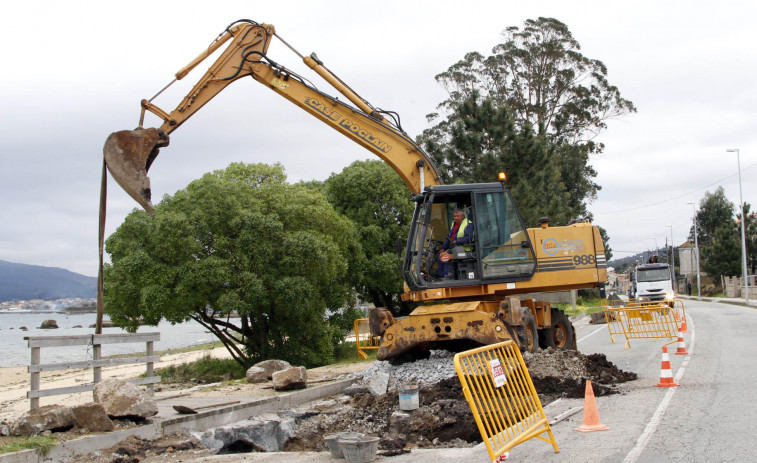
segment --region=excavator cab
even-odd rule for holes
[[[426,188],[422,194],[415,196],[416,206],[405,255],[403,275],[410,290],[509,282],[530,279],[535,272],[536,260],[532,244],[510,192],[499,183],[459,185],[439,185]],[[442,253],[442,246],[453,223],[452,217],[455,210],[464,210],[465,217],[473,226],[473,239],[469,245],[450,248],[447,253]],[[453,279],[445,279],[439,270],[442,259],[448,258],[453,270]]]

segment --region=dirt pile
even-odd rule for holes
[[[322,436],[342,431],[362,432],[380,437],[379,448],[390,452],[405,448],[430,447],[472,446],[481,441],[480,436],[469,406],[464,398],[459,380],[454,376],[439,381],[435,384],[422,386],[419,391],[420,408],[406,413],[399,410],[399,399],[396,391],[376,397],[366,393],[356,394],[348,406],[305,417],[300,423],[295,437],[287,443],[285,450],[310,450],[327,451]],[[583,398],[586,379],[592,381],[595,394],[600,396],[619,392],[617,384],[636,379],[636,373],[622,371],[606,359],[604,354],[585,355],[575,351],[562,351],[550,349],[527,355],[526,363],[543,406],[559,397]]]
[[[544,405],[559,397],[578,398],[584,397],[586,380],[590,380],[596,396],[618,393],[617,384],[637,379],[637,374],[620,370],[601,353],[585,355],[577,351],[561,351],[553,349],[546,349],[526,356],[526,363],[536,390],[541,400]]]
[[[378,448],[391,451],[411,447],[453,447],[469,446],[481,441],[476,425],[467,403],[463,398],[461,386],[457,378],[447,378],[433,385],[422,387],[419,391],[419,408],[411,412],[402,412],[399,408],[399,398],[395,391],[376,397],[366,393],[356,394],[348,406],[343,408],[310,416],[301,422],[294,438],[287,443],[285,450],[290,451],[312,450],[327,451],[323,436],[342,431],[360,432],[381,437]]]

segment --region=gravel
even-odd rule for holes
[[[369,382],[373,376],[379,373],[384,373],[389,375],[388,391],[426,385],[435,384],[445,379],[456,376],[456,372],[453,360],[455,354],[445,350],[432,350],[428,358],[406,363],[399,365],[393,365],[388,361],[377,361],[369,368],[361,372],[352,374],[347,377],[358,378],[365,384]]]

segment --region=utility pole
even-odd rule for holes
[[[742,214],[741,224],[742,258],[744,285],[745,283],[745,303],[749,306],[749,280],[747,268],[746,247],[745,233],[746,219],[744,212],[744,204],[742,196],[742,187],[740,163],[740,157],[739,148],[727,149],[726,152],[736,152],[737,156],[738,171],[739,177],[739,186],[740,202],[739,206]]]
[[[671,258],[672,264],[671,271],[673,282],[673,286],[674,292],[676,288],[675,267],[675,248],[673,240],[673,232],[672,225],[668,225],[671,231]]]
[[[693,221],[694,219],[695,236],[694,234],[695,240],[695,252],[697,271],[697,291],[698,297],[701,297],[700,273],[699,256],[698,240],[697,221],[697,216],[696,212],[695,203],[690,202],[687,204],[691,204],[693,208],[694,214]]]

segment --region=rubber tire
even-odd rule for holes
[[[551,338],[552,344],[556,349],[563,350],[577,350],[575,334],[573,326],[568,317],[565,313],[557,309],[553,309],[551,313],[552,319]]]
[[[538,334],[536,321],[530,311],[524,316],[523,339],[523,352],[536,352],[539,348],[539,334]],[[529,348],[529,329],[530,331],[530,341],[531,345]]]

